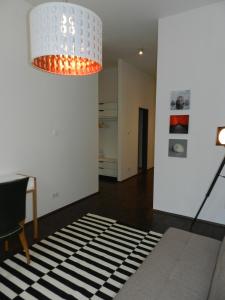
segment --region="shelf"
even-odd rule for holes
[[[110,119],[116,119],[117,117],[117,108],[118,106],[116,102],[104,102],[106,103],[101,102],[100,104],[99,102],[99,118]]]
[[[117,177],[117,159],[113,158],[100,157],[99,160],[99,175],[114,177]]]
[[[117,178],[117,170],[111,169],[103,169],[99,168],[99,175],[111,177],[113,177]]]
[[[103,119],[109,121],[113,121],[117,120],[117,115],[115,116],[110,115],[106,116],[108,115],[102,115],[104,114],[100,115],[99,113],[99,119]]]
[[[115,158],[103,157],[99,157],[99,162],[102,162],[100,161],[105,162],[116,163],[117,161],[117,159]]]
[[[99,106],[105,105],[110,106],[112,107],[113,105],[113,107],[118,105],[118,101],[99,101]]]

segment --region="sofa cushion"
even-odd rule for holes
[[[164,235],[160,242],[138,270],[128,281],[119,293],[115,299],[120,300],[182,300],[206,300],[209,292],[209,288],[216,261],[219,248],[220,242],[216,240],[181,230],[170,228]]]
[[[224,238],[221,246],[220,249],[217,260],[216,267],[210,291],[208,300],[224,300],[225,298],[225,238]]]

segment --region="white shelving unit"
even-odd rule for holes
[[[100,120],[101,118],[105,119],[110,118],[117,119],[117,102],[100,102],[99,105],[99,116]]]
[[[118,99],[117,101],[118,93],[117,83],[118,79],[117,68],[109,68],[100,73],[99,82],[99,98],[100,96],[99,105],[99,175],[100,175],[118,178],[118,161],[117,157],[118,133]]]
[[[99,102],[99,140],[100,144],[99,159],[99,175],[113,177],[117,178],[117,120],[117,102]]]
[[[113,158],[101,157],[99,157],[99,175],[114,177],[117,177],[117,159]]]

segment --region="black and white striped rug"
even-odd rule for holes
[[[98,300],[102,299],[106,300],[114,298],[124,284],[140,265],[152,250],[161,238],[161,234],[152,231],[148,232],[141,231],[121,224],[115,220],[92,214],[87,214],[76,222],[56,232],[47,238],[35,244],[30,248],[31,260],[31,264],[27,265],[23,253],[19,253],[1,263],[0,266],[0,299],[31,300],[49,300],[76,299],[85,300],[89,299]]]

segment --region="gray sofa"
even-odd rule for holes
[[[128,280],[115,299],[118,300],[225,300],[225,239],[221,242],[213,239],[174,228],[170,228],[164,235],[160,242],[134,275]]]

